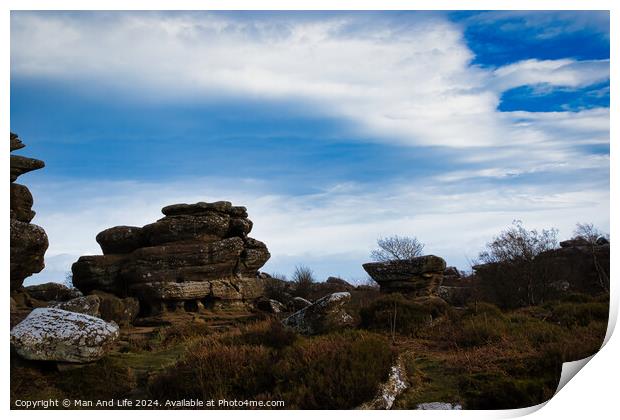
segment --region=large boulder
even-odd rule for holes
[[[81,297],[82,293],[77,289],[68,287],[62,284],[53,282],[46,283],[24,287],[25,290],[31,298],[47,302],[51,301],[58,302],[62,302]]]
[[[23,283],[24,279],[35,273],[40,272],[44,267],[44,254],[48,247],[48,239],[44,230],[40,227],[36,225],[22,222],[16,219],[10,219],[10,281],[11,291],[19,288]]]
[[[96,241],[100,244],[103,254],[121,254],[130,253],[135,250],[146,245],[146,241],[142,232],[142,228],[133,226],[117,226],[105,230],[96,235]]]
[[[326,332],[350,326],[353,324],[353,318],[345,311],[344,306],[351,298],[350,292],[339,292],[325,296],[314,303],[296,312],[283,320],[283,324],[294,329],[301,334],[310,335],[320,334]]]
[[[256,302],[256,306],[259,310],[273,314],[277,314],[286,311],[284,305],[278,301],[273,299],[262,299]]]
[[[95,317],[54,308],[39,308],[32,311],[27,318],[12,329],[10,335],[11,345],[20,356],[26,359],[51,361],[84,363],[98,360],[110,351],[119,334],[118,326]]]
[[[399,292],[421,296],[436,293],[437,287],[441,284],[446,267],[446,263],[442,258],[432,255],[417,257],[409,259],[370,263],[362,264],[365,270],[380,286],[382,292]]]

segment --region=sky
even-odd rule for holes
[[[609,12],[559,11],[343,12],[11,12],[11,17],[11,128],[28,146],[17,153],[44,160],[47,167],[19,178],[34,194],[35,223],[45,228],[50,242],[44,271],[27,279],[26,284],[63,280],[72,263],[81,255],[101,254],[95,234],[113,225],[145,225],[163,216],[159,209],[172,203],[227,200],[246,207],[254,224],[252,236],[268,244],[272,257],[262,271],[289,275],[300,263],[313,269],[319,281],[331,275],[362,283],[367,277],[362,268],[378,238],[392,235],[415,236],[425,244],[425,253],[439,255],[463,271],[493,237],[519,219],[530,229],[557,227],[561,239],[570,237],[577,222],[589,222],[609,232]]]

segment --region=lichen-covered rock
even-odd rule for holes
[[[362,409],[388,410],[391,409],[397,397],[409,386],[406,380],[407,376],[403,359],[400,356],[397,360],[395,365],[391,367],[388,380],[380,385],[378,392],[375,398],[358,408]]]
[[[462,410],[462,406],[457,403],[435,402],[429,402],[425,403],[421,403],[416,405],[416,410]]]
[[[28,223],[35,217],[35,213],[32,209],[33,203],[33,199],[32,195],[27,187],[23,185],[15,183],[10,183],[10,217],[18,220],[22,222]]]
[[[74,312],[89,315],[95,317],[100,317],[100,298],[92,295],[88,295],[72,299],[65,302],[55,304],[50,307],[56,308],[71,312]]]
[[[260,268],[268,261],[271,256],[265,244],[264,243],[253,238],[248,237],[244,239],[245,248],[240,257],[240,262],[239,273],[246,276],[257,276],[259,268]]]
[[[16,219],[10,219],[10,281],[11,291],[19,288],[23,283],[24,279],[35,273],[40,272],[44,267],[44,254],[48,247],[48,239],[44,230],[40,227],[36,225],[22,222]]]
[[[31,298],[47,302],[51,301],[58,302],[62,302],[81,297],[82,293],[76,288],[70,288],[62,284],[53,282],[46,283],[24,287],[25,290]]]
[[[441,284],[446,264],[442,258],[432,255],[428,255],[404,260],[395,260],[384,262],[368,263],[362,265],[364,269],[380,286],[382,292],[398,292],[417,295],[427,295],[436,293],[436,288]]]
[[[12,329],[10,335],[11,344],[15,350],[21,357],[31,360],[37,360],[84,363],[98,360],[108,352],[119,335],[119,329],[116,325],[91,316],[53,308],[37,308],[30,313],[27,318]]]
[[[146,241],[142,232],[142,228],[133,226],[117,226],[105,230],[96,235],[96,241],[100,244],[103,254],[121,254],[130,253],[133,251],[146,245]]]
[[[310,335],[318,334],[346,327],[351,326],[353,322],[353,318],[345,311],[344,306],[351,298],[350,292],[338,292],[323,297],[312,304],[296,312],[283,320],[283,324],[294,329],[301,334]]]

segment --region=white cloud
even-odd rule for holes
[[[167,100],[180,97],[216,100],[220,95],[272,101],[284,100],[307,104],[305,111],[336,117],[349,122],[352,130],[365,137],[406,145],[426,145],[464,148],[545,141],[497,109],[502,91],[525,84],[580,87],[609,78],[609,61],[526,60],[493,70],[470,65],[474,57],[463,39],[462,28],[438,17],[414,18],[404,27],[378,16],[370,21],[353,14],[301,18],[297,17],[262,19],[255,16],[239,19],[220,14],[107,13],[103,15],[26,13],[12,13],[11,63],[13,76],[54,78],[86,83],[90,89],[109,85],[125,97],[135,95],[155,100]]]

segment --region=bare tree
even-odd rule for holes
[[[403,260],[413,258],[422,255],[424,244],[419,241],[416,237],[401,236],[396,235],[388,237],[377,239],[378,248],[372,251],[370,256],[374,261],[383,262],[394,260]]]
[[[600,238],[605,238],[603,239],[609,240],[609,234],[606,234],[601,231],[591,223],[577,223],[576,227],[573,233],[573,239],[578,239],[578,238],[586,240],[590,245],[595,245]]]
[[[482,286],[486,294],[490,293],[500,300],[504,306],[536,305],[544,301],[552,293],[553,287],[548,265],[536,258],[541,253],[557,248],[557,229],[527,230],[521,221],[515,220],[511,227],[503,231],[488,244],[486,249],[479,254],[477,263],[484,265],[477,269],[477,273],[482,275],[483,282]]]
[[[515,220],[510,228],[503,231],[489,243],[487,245],[487,249],[481,252],[478,257],[478,263],[518,262],[531,261],[538,255],[543,252],[557,248],[558,242],[557,238],[558,230],[554,228],[548,229],[544,229],[539,232],[536,230],[526,230],[521,220]]]
[[[583,239],[587,241],[589,250],[592,257],[595,269],[597,273],[598,281],[602,289],[609,293],[610,278],[608,274],[604,268],[600,263],[598,259],[595,247],[600,239],[602,238],[609,241],[609,234],[605,234],[602,232],[591,223],[577,223],[576,228],[573,233],[573,239]]]

